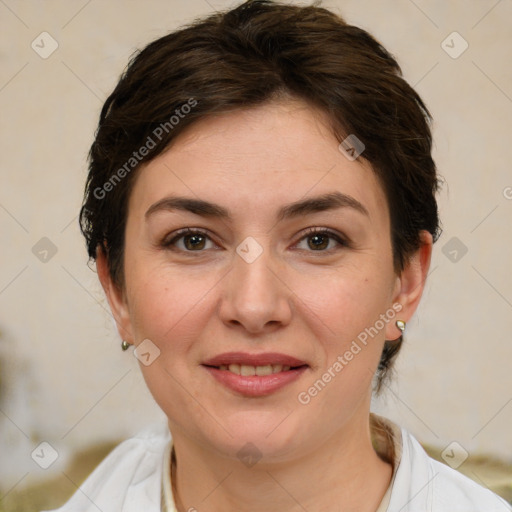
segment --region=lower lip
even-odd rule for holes
[[[285,371],[263,376],[243,376],[235,374],[228,370],[221,370],[217,368],[203,365],[204,368],[216,379],[230,389],[245,396],[254,397],[265,396],[277,391],[287,385],[296,380],[307,370],[308,366],[303,366]]]

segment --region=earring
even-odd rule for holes
[[[402,334],[404,333],[406,325],[406,322],[405,322],[401,320],[397,320],[396,323],[397,328],[402,332]]]
[[[130,347],[130,345],[127,341],[123,340],[121,346],[122,350],[125,351]]]

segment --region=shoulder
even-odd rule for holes
[[[113,511],[134,512],[142,510],[149,512],[160,510],[161,479],[164,453],[165,449],[171,438],[167,425],[163,423],[149,426],[133,437],[122,442],[102,461],[77,490],[67,503],[52,512],[89,512],[101,510],[105,512]]]
[[[412,434],[402,427],[402,452],[393,487],[388,512],[512,512],[512,506],[496,494],[457,471],[442,463],[431,458]]]

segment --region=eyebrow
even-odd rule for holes
[[[276,217],[277,221],[293,218],[304,215],[341,208],[350,208],[368,217],[369,213],[365,206],[353,197],[349,195],[338,192],[333,192],[306,199],[297,201],[281,207],[278,211]],[[146,219],[151,215],[158,211],[171,211],[176,210],[187,211],[202,216],[210,218],[217,218],[229,221],[234,220],[228,210],[220,205],[207,201],[195,198],[175,196],[168,196],[151,205],[144,215]]]

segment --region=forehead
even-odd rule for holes
[[[339,149],[328,119],[324,113],[300,101],[281,101],[247,109],[227,112],[197,121],[175,139],[168,150],[140,168],[130,200],[130,212],[140,216],[153,204],[168,195],[194,197],[221,204],[235,216],[256,214],[260,217],[280,210],[282,206],[309,196],[315,196],[336,191],[352,196],[364,205],[372,222],[386,222],[388,218],[387,202],[379,181],[369,163],[361,159],[350,161]]]

